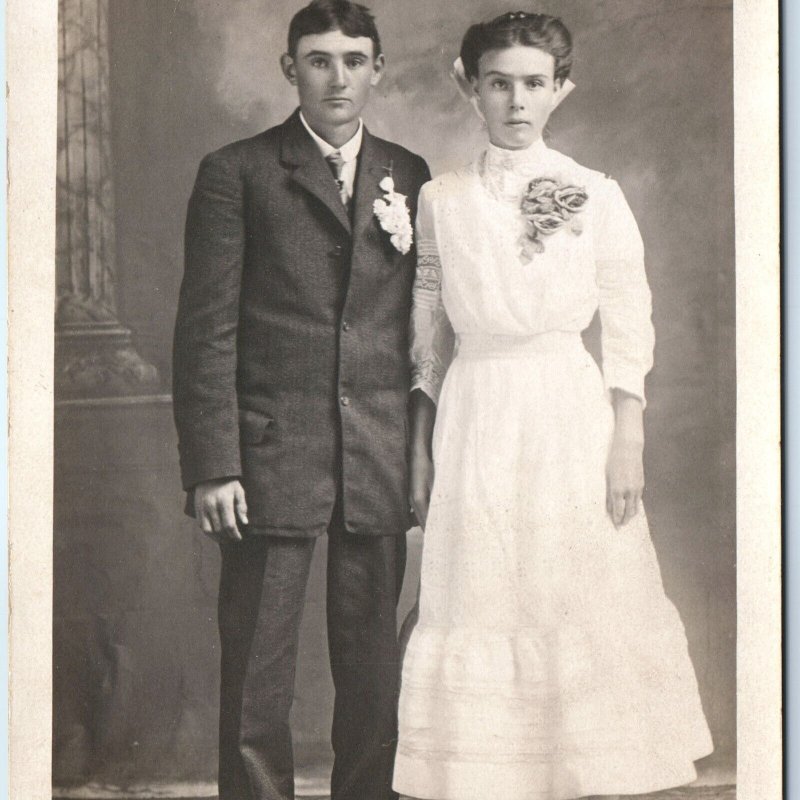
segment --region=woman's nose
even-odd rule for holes
[[[514,86],[512,89],[510,101],[510,105],[513,110],[524,110],[525,104],[524,91],[522,87]]]

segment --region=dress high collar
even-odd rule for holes
[[[525,149],[515,150],[504,149],[489,143],[479,163],[479,174],[487,190],[497,198],[517,204],[521,198],[526,186],[532,178],[541,176],[548,168],[551,163],[552,153],[541,138]]]
[[[546,158],[549,151],[542,138],[540,138],[524,149],[513,150],[499,147],[489,142],[486,153],[487,166],[492,169],[497,168],[515,170],[523,170],[534,169],[541,165]]]

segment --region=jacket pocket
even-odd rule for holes
[[[239,422],[240,438],[243,443],[247,444],[256,445],[263,442],[268,428],[274,424],[273,418],[266,414],[246,409],[239,409]]]

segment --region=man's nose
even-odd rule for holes
[[[344,88],[347,84],[348,72],[343,62],[334,61],[332,65],[330,81],[332,87],[339,88]]]

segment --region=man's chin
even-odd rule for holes
[[[302,109],[305,117],[313,127],[314,123],[322,127],[327,127],[331,126],[340,127],[352,123],[356,123],[360,117],[360,109],[356,109],[352,103],[347,102],[339,105],[330,103],[324,103],[322,108],[316,108],[309,113],[306,109]]]

